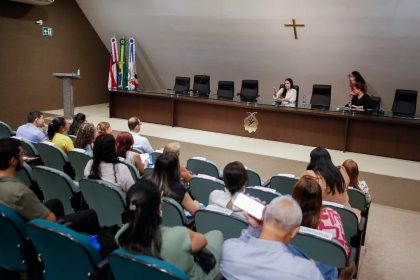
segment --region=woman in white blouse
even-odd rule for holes
[[[292,107],[296,105],[297,93],[296,89],[293,88],[293,81],[291,78],[287,78],[284,82],[284,87],[282,87],[277,91],[274,87],[273,95],[273,99],[286,106],[292,106]]]

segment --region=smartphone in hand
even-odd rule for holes
[[[258,220],[262,220],[263,213],[265,206],[265,205],[242,193],[241,193],[233,200],[233,205],[242,210],[246,212],[256,219]]]

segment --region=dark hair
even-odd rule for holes
[[[359,170],[358,166],[356,162],[350,159],[346,159],[342,164],[346,171],[349,177],[350,181],[350,186],[354,187],[360,190],[359,183],[359,178],[358,180],[359,174]]]
[[[64,117],[55,117],[52,122],[48,125],[48,132],[47,132],[49,140],[52,140],[54,136],[58,131],[60,127],[65,127],[66,125],[66,121]]]
[[[82,123],[77,131],[75,143],[74,144],[75,148],[79,148],[84,149],[86,145],[90,144],[93,142],[95,135],[95,126],[91,123]]]
[[[236,193],[242,189],[246,184],[248,180],[248,176],[245,167],[242,163],[238,161],[234,161],[234,162],[229,163],[224,167],[223,174],[223,179],[225,186],[232,195]]]
[[[21,145],[20,141],[14,138],[2,138],[4,139],[0,139],[0,170],[5,170],[10,167],[9,166],[9,162],[12,158],[16,158],[19,159],[19,154],[20,150],[19,148]]]
[[[356,84],[357,83],[363,83],[361,84],[366,85],[366,82],[362,76],[358,71],[353,71],[350,73],[354,76]]]
[[[290,88],[292,89],[294,84],[293,85],[293,80],[290,78],[286,78],[285,81],[289,81],[289,82],[291,86]],[[282,97],[285,97],[287,92],[285,85],[286,84],[282,84],[284,85],[283,90]]]
[[[366,93],[366,85],[360,82],[356,82],[354,85],[354,88],[361,90],[363,93]]]
[[[162,191],[164,196],[173,197],[176,201],[183,198],[177,198],[175,192],[171,189],[176,183],[180,182],[180,174],[179,161],[178,157],[175,153],[170,152],[162,154],[157,158],[153,172],[152,179],[155,184],[156,184],[160,191]]]
[[[140,120],[136,117],[132,117],[130,118],[129,118],[128,122],[128,126],[130,130],[130,131],[135,129],[136,126],[140,124]]]
[[[318,175],[323,177],[326,183],[327,187],[327,192],[334,195],[336,191],[339,193],[345,193],[345,184],[344,179],[339,170],[332,162],[329,152],[325,148],[317,147],[311,151],[310,156],[310,161],[307,167],[307,170],[312,170]]]
[[[161,219],[160,215],[161,195],[156,185],[148,179],[143,178],[132,186],[129,189],[126,196],[126,211],[128,214],[128,228],[119,236],[118,241],[119,245],[126,250],[133,253],[139,253],[153,257],[160,258],[161,240],[161,233],[160,229]]]
[[[132,134],[128,132],[121,132],[117,135],[116,140],[117,145],[116,152],[117,156],[121,157],[126,158],[126,154],[132,147],[134,143],[134,140]]]
[[[307,227],[316,229],[318,227],[320,219],[322,206],[322,192],[320,187],[316,180],[310,176],[306,175],[301,177],[299,181],[295,185],[292,192],[292,197],[297,201],[300,206],[302,210],[303,215],[301,225]]]
[[[120,162],[119,161],[115,153],[115,140],[112,134],[102,134],[97,137],[94,143],[93,154],[93,161],[90,173],[89,178],[94,179],[101,179],[101,174],[99,166],[102,161],[106,163],[111,163],[115,164]],[[114,176],[116,176],[115,173],[115,168],[114,171]],[[116,177],[114,182],[117,182]]]
[[[27,118],[28,123],[33,123],[35,120],[36,119],[41,117],[42,115],[43,114],[39,111],[33,111],[28,113]]]
[[[70,135],[76,135],[79,128],[81,124],[85,122],[86,120],[86,115],[82,113],[77,113],[73,118],[72,124],[70,126],[68,133]]]

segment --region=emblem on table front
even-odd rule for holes
[[[258,113],[256,112],[248,112],[247,111],[248,115],[245,119],[244,117],[244,129],[250,133],[255,132],[258,128],[258,124],[259,124],[258,120],[255,115]]]

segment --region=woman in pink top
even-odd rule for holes
[[[310,176],[302,176],[300,180],[296,184],[293,189],[292,196],[299,204],[302,210],[303,217],[301,225],[307,227],[325,231],[331,233],[334,239],[338,241],[344,248],[348,256],[350,251],[346,243],[346,238],[341,217],[335,210],[326,207],[322,207],[322,192],[320,186],[314,178]]]

